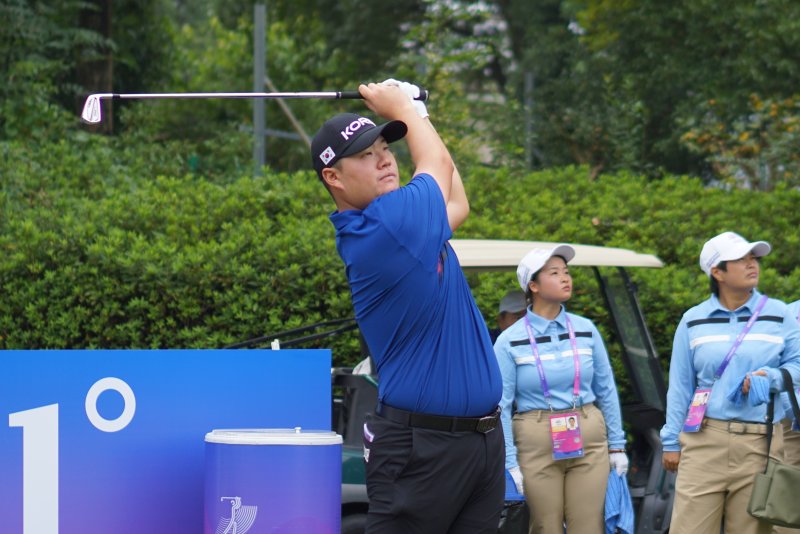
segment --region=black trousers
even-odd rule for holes
[[[370,501],[366,530],[367,534],[496,534],[504,502],[505,486],[504,464],[505,460],[504,441],[501,425],[487,433],[473,431],[461,432],[450,432],[409,427],[373,414],[367,417],[364,439],[368,496]]]

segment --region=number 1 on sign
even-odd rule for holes
[[[58,403],[24,411],[9,414],[9,427],[23,427],[23,534],[58,534]]]

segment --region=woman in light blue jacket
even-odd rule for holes
[[[506,467],[532,510],[530,533],[563,534],[565,522],[569,534],[596,534],[604,532],[603,508],[610,468],[624,475],[628,466],[618,395],[607,352],[595,325],[588,319],[567,312],[563,304],[572,296],[572,281],[567,264],[576,254],[570,245],[531,250],[522,260],[517,271],[518,281],[531,303],[525,315],[500,335],[494,345],[503,378],[501,417],[506,443]]]
[[[800,330],[783,302],[768,298],[757,291],[760,272],[759,258],[770,253],[771,245],[762,241],[750,243],[734,232],[724,232],[707,241],[700,254],[700,267],[709,278],[712,295],[685,313],[675,333],[670,367],[666,422],[661,431],[664,468],[678,472],[670,530],[703,534],[718,534],[724,521],[726,534],[768,534],[772,525],[758,521],[747,513],[754,475],[764,470],[767,461],[766,408],[770,393],[780,391],[784,382],[778,367],[787,368],[796,383],[800,375]],[[782,432],[776,432],[771,453],[779,457],[782,453]],[[782,418],[782,405],[778,403],[776,421]]]

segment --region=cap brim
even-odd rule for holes
[[[348,146],[336,159],[336,160],[356,154],[369,147],[381,136],[385,139],[387,143],[391,143],[403,138],[407,132],[407,127],[405,123],[401,121],[395,120],[383,124],[365,131]]]
[[[764,241],[760,241],[752,243],[753,247],[752,246],[751,252],[757,257],[762,257],[768,255],[771,251],[771,245]]]
[[[499,313],[518,313],[523,311],[528,307],[524,305],[522,306],[509,306],[503,307],[499,309]]]
[[[573,259],[575,255],[575,250],[571,245],[561,244],[554,248],[550,256],[559,256],[563,257],[566,263],[567,263]]]
[[[499,313],[516,313],[526,310],[527,305],[524,294],[520,293],[511,297],[505,296],[501,301],[499,307]]]
[[[737,260],[751,253],[756,257],[762,257],[767,255],[771,252],[771,248],[770,244],[764,241],[756,241],[758,242],[747,243],[743,243],[727,253],[728,254],[720,255],[719,261],[730,261]]]

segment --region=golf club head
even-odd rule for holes
[[[81,119],[85,122],[91,124],[95,124],[100,123],[102,119],[101,114],[102,107],[101,100],[101,95],[97,94],[93,94],[88,96],[81,115]]]

